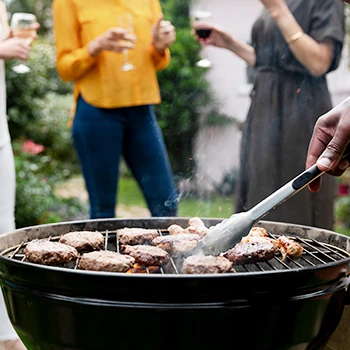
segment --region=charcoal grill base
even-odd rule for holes
[[[337,289],[330,294],[319,296],[307,296],[303,298],[280,300],[271,299],[267,296],[248,301],[205,304],[142,304],[109,302],[102,300],[69,299],[56,295],[37,293],[29,290],[14,292],[14,286],[4,288],[6,303],[11,306],[10,318],[29,350],[74,350],[123,349],[137,350],[141,349],[166,350],[220,349],[231,348],[233,343],[243,342],[246,349],[273,350],[318,350],[322,348],[340,321],[344,306],[345,280]]]

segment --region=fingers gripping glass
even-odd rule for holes
[[[29,13],[14,13],[12,16],[10,25],[14,36],[15,37],[21,38],[26,40],[29,45],[36,37],[36,32],[35,25],[37,22],[36,15]],[[19,64],[12,67],[13,71],[17,73],[28,73],[30,70],[30,68],[22,62]]]
[[[129,34],[133,34],[133,18],[131,14],[126,14],[122,15],[117,16],[117,26],[120,28],[126,29]],[[127,71],[134,70],[135,68],[129,61],[129,50],[130,49],[127,48],[123,49],[124,60],[124,63],[121,68],[122,71]],[[129,41],[125,43],[129,44]]]

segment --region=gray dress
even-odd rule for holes
[[[240,171],[236,196],[236,212],[244,211],[249,209],[300,173],[304,170],[307,151],[314,125],[318,117],[333,108],[325,77],[313,77],[307,71],[293,56],[275,23],[265,9],[253,26],[252,35],[252,43],[256,51],[256,66],[254,70],[254,85],[251,97],[251,104],[243,130],[241,152]],[[344,6],[342,0],[285,0],[288,6],[305,32],[319,42],[332,42],[334,49],[334,58],[329,71],[336,69],[340,59],[345,31],[344,16]],[[266,216],[263,220],[270,220],[333,229],[333,201],[335,193],[334,178],[326,174],[322,177],[322,187],[320,192],[315,194],[305,189]]]

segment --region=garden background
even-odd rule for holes
[[[40,224],[83,219],[88,218],[88,209],[87,198],[76,155],[72,143],[70,130],[67,124],[72,100],[72,85],[63,81],[58,77],[55,66],[55,56],[52,26],[51,0],[7,0],[9,16],[15,12],[28,12],[35,13],[41,26],[38,39],[34,42],[28,64],[32,70],[27,74],[16,74],[11,69],[12,62],[6,62],[7,102],[10,129],[15,155],[17,178],[16,207],[16,224],[18,228]],[[222,127],[233,121],[227,116],[219,113],[210,85],[206,79],[206,70],[195,66],[195,62],[200,59],[200,46],[192,37],[189,16],[189,0],[162,0],[162,5],[165,16],[177,27],[177,41],[171,48],[172,61],[168,68],[158,74],[163,103],[156,108],[157,117],[163,132],[169,155],[180,193],[179,216],[228,217],[233,213],[236,172],[230,175],[210,193],[203,193],[182,185],[191,182],[196,170],[193,146],[193,140],[200,126],[204,124],[214,124]],[[146,205],[137,185],[126,167],[122,163],[121,180],[119,185],[117,217],[144,217],[149,215]],[[349,233],[350,219],[350,200],[348,195],[336,196],[335,205],[337,223],[336,230],[345,233]]]

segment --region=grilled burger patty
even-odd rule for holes
[[[123,245],[131,245],[150,244],[154,238],[159,236],[159,232],[155,229],[132,228],[122,228],[124,229],[120,229],[116,230],[119,243]]]
[[[87,252],[96,250],[100,250],[104,248],[104,236],[100,232],[96,231],[77,231],[75,232],[70,232],[65,234],[61,236],[59,242],[69,245],[75,248],[80,252]]]
[[[226,258],[222,256],[214,256],[210,255],[206,256],[206,255],[199,254],[197,255],[189,256],[184,260],[182,268],[182,272],[188,274],[194,274],[225,273],[236,272],[232,267],[232,263]]]
[[[134,266],[135,260],[133,257],[115,252],[106,250],[102,250],[100,251],[96,251],[83,254],[80,259],[78,265],[78,269],[95,271],[118,272],[125,272]]]
[[[222,255],[231,261],[235,265],[248,264],[265,261],[272,259],[275,255],[276,247],[273,242],[266,239],[259,239],[251,242],[239,243]]]
[[[34,240],[28,243],[24,251],[25,256],[28,261],[39,264],[56,266],[65,263],[70,262],[78,258],[78,252],[75,248],[65,244],[57,242],[53,242],[43,239],[37,239],[39,240]]]
[[[133,245],[135,246],[127,245],[122,245],[120,249],[124,254],[128,254],[134,258],[136,263],[147,266],[162,266],[166,264],[169,260],[169,254],[164,250],[160,248],[152,246],[144,245]]]

